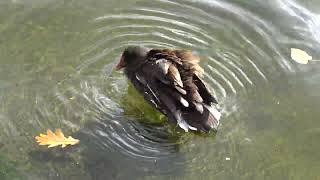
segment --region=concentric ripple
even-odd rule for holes
[[[87,120],[85,127],[75,127],[83,130],[88,136],[97,141],[101,149],[112,149],[134,159],[143,159],[147,161],[172,158],[172,162],[182,140],[168,131],[168,127],[162,124],[154,125],[141,123],[139,114],[131,114],[124,116],[127,106],[120,99],[131,95],[126,93],[127,81],[122,74],[114,72],[114,67],[122,50],[129,45],[140,45],[155,48],[182,48],[191,49],[202,58],[201,64],[206,73],[204,77],[214,91],[222,106],[223,112],[227,115],[234,111],[238,105],[232,98],[236,98],[238,94],[245,94],[264,86],[282,76],[287,75],[295,71],[295,66],[289,61],[285,45],[292,42],[284,42],[284,39],[275,39],[275,35],[283,37],[288,36],[273,22],[266,20],[262,14],[257,14],[227,1],[196,1],[192,2],[172,1],[148,1],[126,9],[118,9],[96,18],[89,22],[95,27],[96,41],[84,50],[82,56],[84,60],[78,67],[78,73],[69,80],[58,86],[56,93],[58,98],[63,105],[63,109],[74,114],[78,118]],[[277,1],[284,4],[281,10],[285,10],[295,16],[300,6],[289,1]],[[70,118],[62,122],[67,126],[72,126],[81,122],[70,122]],[[313,25],[309,24],[311,31],[306,31],[317,37],[318,33],[313,29]],[[207,152],[199,152],[197,159],[204,159]],[[313,16],[302,10],[307,17]],[[180,164],[187,160],[174,162]],[[70,83],[75,85],[70,87]]]
[[[132,105],[123,100],[128,98],[134,101],[136,97],[127,93],[128,82],[123,74],[113,71],[123,49],[129,45],[138,45],[156,48],[182,48],[191,49],[201,57],[201,65],[206,71],[204,78],[211,86],[221,104],[225,121],[241,104],[236,100],[240,94],[245,97],[255,96],[260,93],[259,89],[265,87],[282,76],[288,76],[296,71],[296,66],[289,60],[288,50],[291,45],[304,44],[306,48],[316,48],[310,44],[312,39],[319,39],[319,18],[310,12],[291,1],[284,1],[278,0],[279,6],[273,13],[283,15],[280,19],[270,18],[271,14],[257,13],[254,8],[244,9],[245,4],[239,4],[221,0],[203,1],[174,1],[158,0],[138,3],[132,7],[124,9],[118,9],[95,18],[90,22],[94,27],[95,41],[83,50],[82,61],[77,67],[78,71],[67,80],[58,85],[55,92],[56,99],[55,106],[61,104],[57,111],[58,118],[62,119],[61,124],[71,128],[80,129],[103,151],[111,150],[120,154],[129,159],[137,159],[148,162],[167,159],[172,166],[183,165],[188,162],[196,164],[209,163],[205,161],[208,149],[215,148],[215,143],[209,144],[210,148],[203,149],[192,146],[194,141],[201,141],[201,137],[191,137],[186,134],[182,135],[175,131],[163,121],[157,124],[145,123],[150,121],[143,110],[128,114]],[[196,157],[189,157],[181,158],[176,155],[181,151],[196,151]],[[294,41],[288,39],[292,39],[290,31],[301,31],[301,37],[296,37]],[[292,21],[292,27],[284,27],[279,24],[285,19]],[[179,149],[180,144],[185,144],[190,149]],[[301,39],[312,37],[309,41],[302,42]],[[41,106],[41,113],[47,113]],[[293,25],[298,21],[302,25]]]

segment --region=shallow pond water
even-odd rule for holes
[[[290,60],[290,47],[304,49],[316,59],[320,59],[320,3],[315,0],[296,1],[290,0],[176,0],[132,0],[124,1],[82,0],[78,1],[38,0],[5,0],[0,3],[0,180],[22,179],[27,180],[57,179],[80,180],[127,179],[271,179],[320,179],[320,157],[320,110],[320,62],[312,62],[302,66]],[[190,48],[202,58],[201,65],[206,70],[205,78],[215,92],[223,113],[221,124],[218,132],[209,134],[185,133],[166,122],[164,117],[146,104],[143,99],[130,85],[122,73],[113,71],[122,51],[128,45],[142,45],[150,47]],[[33,137],[49,129],[61,128],[66,134],[81,139],[80,144],[64,149],[59,148],[49,149],[37,145]]]

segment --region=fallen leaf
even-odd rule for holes
[[[307,64],[311,59],[312,61],[312,56],[309,55],[309,54],[302,50],[301,49],[291,48],[291,58],[298,63],[303,64]]]
[[[48,129],[47,131],[47,135],[43,134],[39,134],[41,135],[35,137],[35,138],[39,144],[40,145],[48,145],[48,149],[49,148],[61,145],[62,148],[66,147],[68,145],[74,145],[79,143],[81,141],[70,136],[67,139],[64,135],[61,130],[62,129],[56,129],[55,133]]]

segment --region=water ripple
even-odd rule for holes
[[[193,150],[192,141],[197,138],[182,135],[164,122],[156,124],[146,123],[144,111],[130,114],[124,114],[129,109],[120,99],[131,98],[127,93],[127,82],[123,74],[113,72],[114,66],[117,62],[122,51],[127,45],[142,45],[154,48],[185,48],[194,50],[202,59],[201,64],[206,72],[204,77],[213,89],[218,99],[222,104],[225,119],[240,107],[236,99],[239,94],[250,97],[251,90],[265,85],[282,76],[295,72],[296,68],[288,58],[284,45],[292,43],[284,39],[276,39],[275,36],[286,37],[285,33],[271,21],[266,20],[263,16],[247,10],[237,4],[218,0],[208,1],[200,0],[189,2],[159,0],[137,5],[126,9],[117,9],[102,16],[94,18],[90,23],[95,26],[96,40],[82,52],[83,61],[77,68],[77,74],[73,77],[78,84],[73,87],[59,87],[56,92],[56,99],[62,103],[61,111],[73,112],[76,118],[88,119],[82,130],[95,141],[101,150],[110,150],[121,153],[127,158],[149,161],[169,159],[176,165],[182,165],[189,162],[201,162],[205,159],[209,149],[197,149],[196,157],[187,157],[183,159],[175,159],[181,144],[185,143]],[[308,24],[308,28],[298,26],[294,28],[312,35],[319,39],[319,34],[316,30],[319,26],[319,19],[305,9],[291,1],[284,1],[278,0],[279,6],[290,15]],[[69,122],[63,118],[62,125],[71,126]],[[40,113],[47,113],[43,108]],[[77,100],[71,102],[70,97]]]

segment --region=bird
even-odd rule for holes
[[[209,132],[212,130],[217,131],[219,125],[221,114],[217,107],[218,103],[211,90],[202,78],[204,71],[199,64],[200,58],[194,54],[191,50],[181,49],[154,49],[141,46],[127,46],[123,52],[119,62],[116,67],[117,70],[123,70],[126,76],[134,86],[152,106],[162,113],[167,116],[168,121],[176,124],[186,132],[190,130],[195,131]]]

